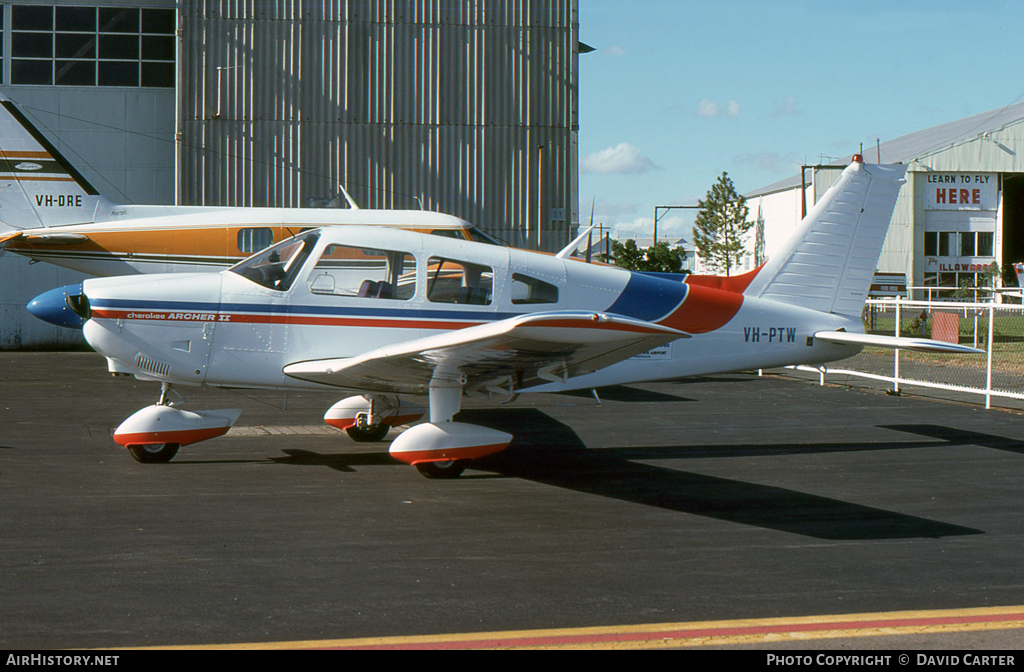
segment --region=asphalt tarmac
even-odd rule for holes
[[[509,450],[481,461],[455,481],[430,481],[387,455],[387,443],[360,444],[321,423],[322,413],[343,394],[247,392],[182,388],[189,409],[244,408],[230,435],[184,448],[170,465],[139,465],[109,437],[123,418],[158,399],[158,385],[108,376],[103,358],[91,353],[4,353],[0,365],[0,649],[222,645],[816,616],[1024,605],[1024,418],[1017,412],[814,384],[790,378],[741,374],[600,390],[601,404],[589,394],[524,396],[508,406],[470,399],[459,419],[515,432]],[[1020,629],[970,638],[918,639],[892,646],[1011,648],[1022,642]],[[855,648],[892,645],[892,639],[825,640],[825,646]]]

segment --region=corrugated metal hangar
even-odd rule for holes
[[[567,244],[578,221],[578,0],[429,0],[221,1],[107,0],[101,3],[26,0],[0,6],[2,56],[0,87],[100,192],[116,203],[301,207],[343,203],[341,184],[362,208],[427,209],[455,215],[516,246],[555,251]],[[7,254],[0,258],[0,348],[53,346],[77,335],[23,318],[25,301],[48,288],[77,281],[83,276]]]
[[[1019,103],[878,143],[869,143],[863,150],[865,162],[902,163],[908,166],[907,183],[902,187],[879,264],[879,272],[905,274],[909,284],[920,289],[914,293],[919,298],[931,288],[939,287],[944,296],[964,284],[972,287],[984,284],[981,277],[994,261],[1002,270],[1024,260],[1024,103]],[[830,164],[803,166],[802,174],[747,194],[752,218],[762,217],[766,252],[769,257],[795,229],[806,210],[825,193],[849,162],[850,158]]]

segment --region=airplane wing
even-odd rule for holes
[[[957,344],[925,338],[909,337],[900,337],[854,333],[822,331],[814,334],[815,339],[833,343],[881,347],[893,349],[905,349],[926,352],[935,352],[965,354],[985,354],[984,350]]]
[[[689,338],[689,334],[645,321],[608,314],[577,311],[559,311],[528,314],[376,349],[357,357],[297,362],[284,367],[284,373],[298,379],[335,386],[370,391],[409,393],[426,393],[432,380],[458,384],[466,390],[500,390],[507,394],[547,382],[559,382],[603,368],[681,338]]]
[[[0,248],[15,240],[34,242],[38,241],[53,244],[76,244],[90,240],[83,234],[55,232],[47,229],[40,229],[38,230],[18,230],[5,233],[0,233]]]

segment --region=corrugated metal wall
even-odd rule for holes
[[[342,0],[214,1],[182,3],[178,82],[179,120],[178,197],[181,204],[305,207],[309,198],[337,196],[339,181],[363,208],[418,208],[420,198],[424,208],[460,216],[517,246],[556,250],[569,242],[569,227],[578,221],[577,174],[578,86],[578,0]]]

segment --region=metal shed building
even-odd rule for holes
[[[879,144],[871,143],[864,151],[865,162],[902,163],[908,167],[906,184],[902,187],[878,267],[881,272],[906,274],[908,283],[924,292],[937,287],[949,292],[962,284],[974,285],[993,262],[1003,270],[1024,259],[1024,102],[926,129]],[[850,163],[848,159],[833,164],[802,167],[802,174],[747,194],[753,218],[760,212],[764,222],[766,252],[769,257],[795,229],[803,215],[838,178],[843,168]]]
[[[554,251],[567,244],[578,222],[578,0],[326,0],[196,0],[101,0],[97,2],[26,0],[0,6],[2,53],[0,91],[15,101],[98,189],[113,201],[162,204],[307,207],[344,206],[339,184],[364,208],[428,209],[457,215],[515,246]],[[80,275],[26,262],[10,254],[0,258],[0,348],[58,345],[70,334],[33,320],[23,309],[26,301],[42,290],[80,280]]]

